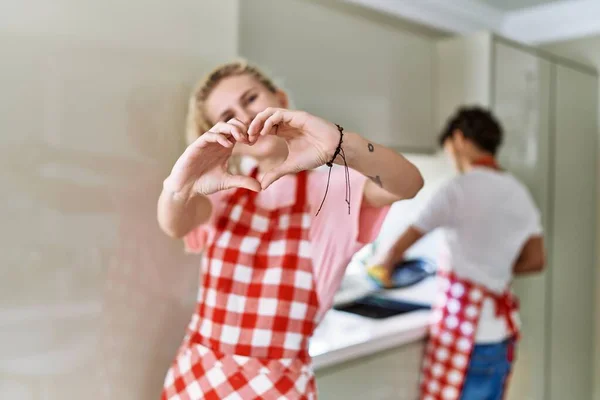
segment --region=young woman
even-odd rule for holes
[[[217,69],[201,82],[191,98],[187,133],[189,146],[175,164],[158,201],[158,221],[163,230],[171,237],[183,237],[189,251],[203,252],[197,306],[178,354],[165,379],[162,399],[315,399],[316,389],[308,352],[309,339],[322,317],[330,307],[349,260],[360,244],[373,239],[389,204],[400,199],[411,198],[422,188],[422,177],[413,165],[396,152],[368,141],[357,134],[344,131],[342,127],[305,112],[289,110],[287,96],[257,69],[242,63],[231,63]],[[251,157],[256,165],[246,175],[233,165],[232,155]],[[350,167],[334,167],[331,173],[311,170],[333,162]]]
[[[437,228],[444,228],[450,252],[451,263],[441,265],[441,289],[424,361],[420,400],[450,399],[476,400],[481,399],[500,400],[504,396],[513,361],[513,347],[519,332],[516,299],[509,289],[514,274],[523,274],[541,271],[544,265],[544,246],[539,212],[526,188],[512,176],[500,169],[494,157],[502,141],[502,128],[491,113],[481,108],[462,108],[452,117],[440,138],[440,142],[461,173],[435,194],[413,223],[389,250],[375,256],[370,265],[380,265],[370,272],[386,282],[395,264],[402,259],[405,252],[424,235]]]

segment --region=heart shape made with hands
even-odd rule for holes
[[[336,125],[306,112],[275,108],[268,108],[257,115],[248,126],[235,118],[226,123],[221,121],[203,134],[187,148],[174,165],[171,174],[165,183],[169,185],[172,191],[184,193],[189,196],[193,193],[208,195],[224,189],[243,188],[258,192],[267,188],[278,179],[285,175],[316,168],[330,161],[340,140],[340,133]],[[252,146],[264,135],[276,135],[286,140],[288,153],[284,162],[265,173],[260,182],[250,176],[231,174],[228,170],[228,165],[235,143],[244,143]]]

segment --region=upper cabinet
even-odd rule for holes
[[[435,38],[431,33],[346,5],[302,0],[253,0],[240,3],[240,54],[273,74],[278,82],[288,93],[294,107],[308,111],[333,121],[374,141],[407,152],[431,152],[436,148],[433,121]]]

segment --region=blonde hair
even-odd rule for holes
[[[199,136],[210,129],[215,124],[206,117],[205,104],[206,100],[217,85],[222,80],[228,77],[248,74],[254,78],[271,92],[276,92],[278,88],[269,77],[256,67],[249,65],[247,61],[243,60],[239,60],[219,66],[211,72],[198,83],[189,99],[188,113],[186,124],[186,140],[188,145],[195,141]]]

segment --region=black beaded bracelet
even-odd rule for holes
[[[340,134],[340,139],[333,156],[332,159],[325,164],[329,167],[329,172],[326,190],[322,201],[316,214],[317,216],[320,212],[327,196],[330,183],[331,175],[332,168],[335,160],[338,156],[341,156],[344,162],[346,182],[346,193],[345,200],[347,204],[348,208],[348,214],[350,214],[351,195],[350,186],[350,182],[349,169],[346,160],[345,154],[342,145],[343,144],[344,128],[336,123],[336,127],[337,127]]]

